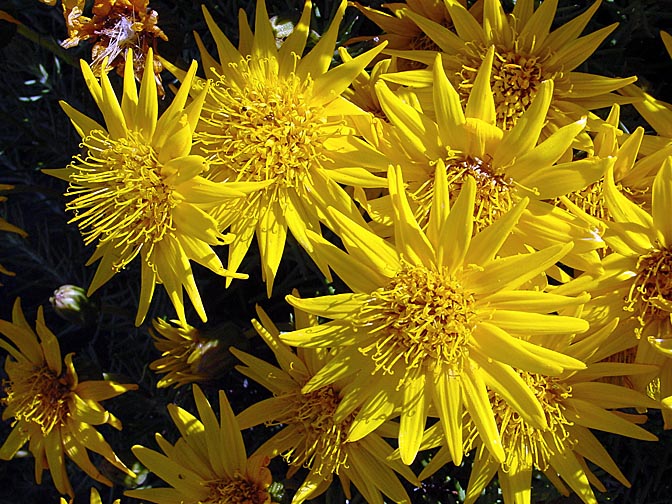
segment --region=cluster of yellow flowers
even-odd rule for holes
[[[89,296],[137,257],[142,267],[136,326],[147,317],[156,284],[163,284],[177,315],[174,322],[154,321],[156,345],[164,354],[151,368],[166,375],[159,386],[182,385],[215,377],[218,369],[206,355],[220,348],[188,324],[184,291],[203,323],[208,320],[191,267],[192,260],[225,278],[226,285],[248,276],[237,271],[256,237],[263,277],[270,298],[289,232],[328,280],[335,273],[350,290],[316,298],[286,297],[295,311],[293,331],[281,332],[261,308],[253,325],[276,357],[276,365],[234,348],[241,373],[267,388],[273,395],[235,415],[223,391],[219,391],[219,420],[197,384],[192,389],[199,417],[173,404],[167,408],[181,436],[174,445],[157,433],[159,452],[135,445],[136,458],[170,486],[127,491],[128,496],[155,503],[271,503],[269,459],[282,455],[292,476],[302,467],[309,470],[291,502],[299,504],[326,492],[336,474],[349,498],[352,483],[369,503],[412,502],[398,476],[415,485],[449,463],[460,465],[469,452],[474,460],[465,502],[473,503],[496,475],[506,504],[530,503],[533,470],[542,471],[563,495],[575,492],[585,504],[597,503],[593,489],[606,490],[588,462],[629,486],[629,482],[590,429],[651,441],[657,438],[641,427],[646,408],[662,409],[666,429],[672,426],[672,108],[633,85],[636,77],[614,78],[575,71],[616,27],[581,35],[600,3],[551,32],[558,0],[519,0],[507,15],[498,0],[479,0],[469,10],[459,0],[415,0],[392,5],[391,14],[354,4],[387,32],[373,48],[354,57],[340,47],[340,64],[331,65],[346,0],[317,44],[306,53],[312,10],[309,0],[291,34],[279,45],[263,0],[258,0],[253,30],[241,10],[239,45],[234,47],[204,7],[203,12],[219,55],[210,55],[197,34],[204,77],[198,77],[196,61],[186,70],[161,62],[182,84],[160,117],[155,73],[146,71],[137,90],[135,55],[127,55],[120,100],[105,72],[99,77],[82,61],[83,76],[104,120],[104,125],[64,102],[62,107],[82,139],[82,150],[66,168],[44,171],[68,182],[67,208],[98,263]],[[74,495],[63,464],[66,455],[95,480],[111,484],[88,459],[87,448],[129,473],[93,425],[122,425],[98,403],[135,387],[109,381],[79,382],[69,354],[63,363],[58,345],[39,312],[35,335],[16,303],[12,322],[0,321],[0,346],[8,352],[3,419],[14,420],[14,429],[0,450],[0,458],[9,459],[28,441],[38,476],[48,467],[60,493]],[[261,424],[283,427],[248,457],[240,431]],[[619,130],[621,105],[632,104],[658,134]],[[422,450],[439,449],[418,476],[409,467]],[[154,69],[153,49],[146,47],[145,65]],[[218,246],[228,246],[226,266],[220,258]],[[672,56],[672,36],[661,34]],[[592,111],[612,107],[605,119]]]

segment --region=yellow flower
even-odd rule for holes
[[[609,336],[617,323],[613,323],[574,343],[558,350],[588,364],[586,370],[566,372],[558,376],[554,376],[518,371],[520,376],[542,405],[548,428],[543,430],[528,424],[499,393],[491,391],[489,397],[500,430],[506,458],[503,462],[495,461],[475,435],[477,427],[470,421],[466,424],[467,439],[475,439],[475,458],[464,503],[469,504],[475,502],[493,477],[497,474],[505,504],[530,504],[532,469],[543,471],[562,494],[569,496],[568,486],[587,504],[598,504],[590,483],[602,491],[607,491],[588,466],[587,459],[628,487],[629,482],[590,429],[595,429],[642,440],[657,441],[657,437],[636,425],[647,417],[608,410],[620,408],[658,408],[660,404],[640,393],[621,386],[594,381],[599,378],[645,372],[649,366],[617,363],[595,363],[594,355]],[[443,446],[423,470],[420,476],[423,480],[451,460],[448,450]],[[430,448],[442,444],[440,429],[429,428],[422,448]]]
[[[589,110],[610,106],[614,103],[631,103],[630,99],[611,93],[615,90],[635,81],[637,77],[613,78],[573,71],[587,59],[616,27],[617,23],[583,36],[579,36],[600,4],[599,0],[578,17],[550,32],[558,1],[543,1],[535,11],[533,0],[517,1],[511,14],[506,15],[499,0],[484,0],[482,23],[457,1],[448,1],[447,5],[454,27],[452,31],[410,11],[406,13],[440,47],[446,72],[458,91],[463,103],[469,98],[477,76],[477,71],[492,45],[496,48],[491,81],[494,93],[497,125],[504,129],[510,129],[530,106],[544,81],[551,80],[554,84],[551,106],[548,113],[548,123],[544,128],[544,137],[561,127],[587,116]],[[399,55],[429,64],[433,63],[434,55],[417,52],[399,51]],[[584,134],[578,145],[589,151],[590,139]]]
[[[99,494],[97,490],[93,487],[91,488],[90,497],[90,504],[102,504],[102,502]],[[60,502],[60,504],[68,504],[66,500],[61,497]],[[115,499],[112,504],[120,504],[120,499]]]
[[[62,358],[57,338],[45,325],[42,307],[38,309],[36,327],[37,335],[27,323],[17,298],[13,308],[12,322],[0,320],[0,331],[7,339],[0,339],[0,347],[10,353],[4,364],[8,379],[3,385],[6,396],[0,401],[5,407],[2,420],[12,419],[13,429],[0,449],[0,460],[10,460],[25,443],[29,441],[29,449],[34,457],[36,481],[40,485],[44,469],[48,469],[58,492],[75,496],[66,471],[65,457],[71,458],[87,475],[111,487],[113,483],[100,473],[90,460],[86,450],[95,451],[111,464],[132,477],[134,473],[124,465],[94,426],[108,424],[117,429],[121,429],[121,422],[98,403],[138,387],[133,384],[122,384],[111,381],[80,381],[73,365],[71,353]]]
[[[334,207],[356,219],[359,215],[356,205],[338,183],[380,187],[385,185],[384,179],[371,175],[364,167],[368,150],[353,134],[353,128],[345,123],[349,116],[367,114],[341,96],[352,81],[383,47],[377,48],[329,70],[339,27],[346,5],[343,0],[330,27],[308,54],[302,57],[309,31],[311,2],[307,0],[301,19],[278,50],[264,2],[260,0],[257,5],[254,36],[249,28],[242,12],[239,49],[233,46],[204,9],[206,20],[217,45],[220,61],[216,62],[207,52],[197,37],[207,77],[215,81],[206,96],[200,122],[196,131],[196,144],[213,159],[209,178],[257,185],[247,197],[224,202],[219,214],[223,228],[230,227],[236,237],[229,249],[229,268],[235,271],[243,259],[256,232],[261,257],[262,273],[269,296],[284,249],[288,229],[328,276],[328,267],[314,255],[306,233],[307,229],[320,233],[320,221],[327,221],[327,207]],[[173,72],[181,78],[184,73],[172,67]]]
[[[267,490],[272,481],[272,476],[267,467],[268,459],[261,457],[247,457],[241,433],[224,391],[219,391],[219,405],[221,420],[219,422],[207,399],[197,384],[193,388],[195,402],[200,416],[200,420],[185,410],[173,404],[168,405],[168,410],[180,433],[180,439],[173,445],[157,432],[156,440],[165,455],[145,447],[137,445],[132,448],[134,454],[148,469],[169,484],[171,488],[152,488],[126,491],[125,495],[147,501],[161,504],[166,502],[186,504],[271,504],[271,498]]]
[[[491,72],[495,50],[492,46],[488,51],[466,105],[462,104],[458,93],[447,78],[438,55],[432,72],[434,115],[430,116],[412,106],[413,100],[405,96],[399,97],[380,81],[375,86],[382,107],[392,126],[389,140],[375,145],[384,155],[379,170],[385,170],[388,163],[402,166],[414,214],[423,228],[427,225],[435,182],[433,178],[436,165],[445,166],[451,198],[456,197],[465,176],[472,176],[477,184],[474,231],[480,231],[509,211],[524,196],[531,201],[522,215],[515,232],[506,245],[509,252],[515,253],[529,246],[539,249],[573,240],[576,246],[564,260],[567,265],[582,270],[599,269],[599,258],[594,249],[603,245],[593,226],[545,201],[583,188],[596,181],[613,162],[614,158],[591,156],[577,161],[559,162],[561,156],[584,129],[585,118],[558,129],[545,141],[538,144],[553,95],[553,81],[543,81],[532,103],[512,129],[504,130],[496,125],[495,99],[491,87]],[[391,225],[392,206],[390,196],[367,202],[366,207],[375,221]],[[363,202],[362,194],[359,190],[355,195]]]
[[[348,431],[356,412],[344,415],[338,413],[348,383],[339,381],[304,394],[300,390],[331,358],[327,350],[298,348],[295,353],[279,340],[279,331],[262,309],[256,308],[260,321],[253,320],[253,325],[275,354],[280,367],[275,367],[253,356],[235,349],[230,349],[247,367],[236,367],[241,372],[273,392],[274,397],[259,402],[239,414],[237,418],[242,429],[263,423],[285,426],[259,448],[254,454],[274,456],[281,454],[290,466],[287,477],[291,477],[303,466],[310,472],[293,496],[292,503],[297,504],[316,497],[328,489],[335,474],[339,476],[347,496],[351,498],[348,482],[353,482],[368,503],[383,503],[381,492],[395,502],[411,502],[406,492],[394,473],[398,472],[410,481],[419,484],[409,468],[398,462],[386,462],[393,449],[379,436],[383,430],[395,437],[398,430],[392,423],[384,424],[378,433],[372,433],[356,441],[348,441]],[[316,318],[295,309],[295,327],[301,329],[317,326]]]
[[[0,217],[0,231],[16,233],[23,237],[27,237],[27,233],[23,230],[11,224],[4,219]],[[10,271],[5,268],[0,263],[0,273],[11,276],[15,276],[13,275],[16,274]],[[6,184],[0,184],[0,191],[7,191],[13,189],[13,186]],[[0,202],[6,201],[8,199],[4,196],[0,196]]]
[[[647,136],[642,127],[637,127],[633,133],[627,135],[619,129],[620,121],[620,107],[615,103],[603,124],[599,126],[594,141],[596,155],[602,158],[614,157],[613,170],[615,185],[621,191],[632,201],[644,209],[651,210],[651,189],[654,178],[664,160],[672,154],[672,144],[661,148],[645,156],[641,154],[641,147]],[[581,189],[560,197],[556,201],[575,214],[590,223],[594,228],[603,230],[607,221],[612,220],[608,210],[604,196],[604,175],[597,180]]]
[[[226,363],[228,351],[218,339],[206,337],[201,331],[187,324],[185,325],[176,320],[170,322],[160,319],[154,319],[153,324],[155,331],[150,331],[154,340],[154,345],[161,353],[161,357],[149,364],[150,369],[158,373],[165,373],[164,377],[160,379],[156,386],[160,388],[168,387],[173,385],[178,387],[193,382],[202,382],[210,380],[218,376],[223,370]]]
[[[106,122],[105,128],[67,104],[61,103],[83,140],[84,154],[75,156],[68,168],[44,171],[70,182],[66,195],[70,199],[65,208],[75,214],[69,222],[77,224],[87,245],[95,243],[96,249],[88,264],[101,260],[88,291],[89,296],[137,256],[141,258],[141,289],[136,326],[145,319],[156,283],[163,283],[182,323],[186,323],[183,296],[184,287],[201,319],[206,320],[206,314],[188,261],[193,260],[218,274],[243,278],[247,276],[226,271],[211,247],[228,243],[229,239],[219,232],[217,222],[207,211],[223,198],[244,195],[234,184],[224,185],[211,182],[200,176],[208,167],[206,158],[191,154],[192,134],[199,115],[204,93],[184,108],[196,67],[194,62],[173,102],[159,119],[156,83],[151,73],[145,73],[138,97],[129,55],[125,76],[122,102],[118,103],[107,75],[103,74],[99,84],[87,63],[82,62],[82,70],[89,89]]]
[[[672,305],[672,223],[668,215],[672,206],[672,158],[667,156],[653,181],[651,213],[640,207],[619,191],[615,184],[613,170],[609,170],[605,178],[604,193],[606,204],[613,221],[609,222],[604,238],[613,252],[605,257],[603,263],[604,271],[602,275],[584,274],[552,292],[564,295],[586,291],[594,297],[585,307],[585,316],[606,322],[613,318],[620,318],[618,330],[614,334],[623,350],[637,345],[635,362],[660,366],[660,397],[665,398],[672,396],[672,376],[669,371],[672,363],[665,355],[672,355],[671,323]],[[644,392],[656,374],[632,378],[636,387]],[[668,428],[672,427],[672,411],[664,409],[663,414]]]
[[[333,320],[325,324],[279,335],[283,341],[294,346],[335,348],[340,350],[302,389],[305,394],[352,376],[340,415],[347,415],[360,408],[351,423],[348,440],[354,441],[373,431],[377,426],[400,410],[399,444],[402,461],[410,464],[418,450],[429,408],[440,418],[452,457],[459,464],[463,455],[462,414],[466,410],[478,425],[479,435],[497,460],[505,458],[487,393],[486,384],[504,395],[526,419],[543,429],[545,422],[540,404],[510,366],[556,376],[565,369],[583,369],[583,363],[526,341],[533,334],[561,335],[585,331],[589,324],[571,316],[552,315],[556,310],[585,302],[587,297],[559,297],[531,288],[528,282],[568,253],[572,244],[557,245],[532,253],[498,258],[501,247],[522,213],[528,200],[524,199],[495,223],[472,237],[476,182],[468,175],[451,209],[446,172],[437,164],[433,202],[427,230],[423,232],[410,211],[399,168],[388,171],[389,188],[394,208],[395,246],[363,227],[331,212],[340,223],[338,231],[349,255],[313,234],[315,246],[354,293],[308,299],[286,298],[294,307]]]

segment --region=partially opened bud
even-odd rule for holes
[[[83,288],[73,285],[63,285],[57,289],[49,300],[56,313],[62,318],[70,322],[82,325],[88,325],[94,322],[98,314],[98,307],[96,303],[86,296],[86,292]]]

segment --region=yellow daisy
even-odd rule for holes
[[[613,170],[610,169],[605,179],[604,195],[609,212],[613,219],[603,237],[613,252],[603,259],[604,274],[600,275],[585,274],[553,291],[562,295],[587,291],[594,297],[586,306],[586,316],[607,322],[612,318],[619,318],[618,338],[624,339],[623,349],[637,345],[635,362],[661,366],[659,391],[661,399],[672,396],[671,360],[665,358],[664,354],[670,355],[672,326],[672,274],[672,229],[669,211],[672,206],[672,157],[666,157],[653,182],[651,213],[640,207],[619,191],[615,184]],[[646,390],[655,374],[633,378],[633,383],[641,390]],[[672,427],[672,411],[665,409],[663,414],[668,428]]]
[[[149,488],[127,491],[125,495],[146,501],[162,504],[216,504],[225,503],[248,504],[272,504],[268,489],[273,477],[267,467],[268,459],[263,457],[247,457],[243,440],[235,417],[224,392],[219,390],[219,405],[221,420],[217,420],[210,404],[198,385],[194,385],[193,390],[195,402],[200,416],[200,420],[175,404],[168,405],[168,410],[181,435],[176,444],[171,444],[160,434],[156,433],[156,440],[164,454],[139,445],[133,446],[132,451],[144,466],[172,486],[168,488]]]
[[[383,503],[381,492],[395,502],[412,502],[393,471],[398,472],[410,481],[419,484],[410,469],[399,462],[389,462],[385,460],[393,449],[380,437],[383,431],[395,436],[398,429],[391,422],[382,426],[377,433],[371,433],[356,441],[348,441],[348,432],[356,411],[340,418],[336,412],[348,388],[347,381],[338,381],[304,394],[300,390],[332,357],[327,350],[310,348],[293,350],[278,339],[280,332],[262,309],[256,308],[260,321],[253,320],[254,327],[274,352],[280,368],[271,365],[253,356],[235,349],[230,350],[247,366],[236,369],[273,392],[274,397],[259,402],[239,414],[237,418],[242,429],[260,424],[285,426],[258,448],[255,454],[273,456],[281,454],[290,466],[287,477],[291,477],[302,467],[308,468],[309,474],[293,496],[292,504],[300,504],[325,492],[336,474],[340,479],[347,497],[351,499],[349,482],[353,482],[368,503]],[[317,326],[316,317],[295,310],[295,328],[302,329]]]
[[[610,106],[614,103],[630,103],[631,99],[611,93],[635,81],[637,77],[623,78],[612,78],[575,71],[598,47],[616,27],[616,23],[586,35],[580,35],[600,4],[598,0],[582,14],[551,32],[551,28],[557,9],[557,0],[544,1],[536,9],[534,0],[521,0],[516,2],[511,14],[505,14],[500,0],[484,0],[482,22],[456,0],[446,2],[454,27],[453,31],[410,11],[406,13],[440,47],[446,72],[464,103],[470,95],[477,77],[477,71],[492,45],[496,49],[491,79],[495,100],[496,124],[504,129],[510,129],[531,105],[543,82],[549,80],[554,82],[553,93],[544,131],[544,137],[561,127],[587,116],[590,110]],[[434,56],[420,52],[400,51],[399,56],[415,59],[429,65],[433,63]],[[590,139],[584,134],[577,145],[589,151]]]
[[[243,259],[256,232],[261,258],[262,274],[269,296],[284,249],[288,229],[301,246],[305,248],[327,275],[329,268],[313,254],[306,230],[320,232],[320,221],[327,221],[327,207],[333,207],[355,219],[359,216],[356,206],[339,184],[380,187],[385,185],[384,179],[371,175],[366,168],[369,148],[355,137],[353,128],[347,124],[348,117],[367,114],[340,95],[383,47],[379,47],[329,70],[340,23],[347,1],[342,0],[334,20],[315,46],[303,57],[309,29],[312,4],[307,0],[300,21],[278,50],[264,1],[257,2],[254,36],[241,10],[239,49],[233,46],[204,9],[205,17],[218,49],[219,62],[209,55],[197,37],[206,74],[214,83],[206,94],[200,121],[196,130],[196,145],[213,158],[209,177],[213,180],[263,185],[246,196],[223,203],[218,216],[223,228],[230,227],[236,238],[229,248],[229,268],[235,272]],[[173,67],[172,71],[181,78],[184,73]]]
[[[23,230],[11,224],[4,219],[0,217],[0,232],[10,232],[18,234],[23,237],[27,237],[27,233]],[[15,273],[10,271],[5,268],[0,263],[0,273],[11,276],[14,276]],[[0,184],[0,191],[7,191],[13,189],[13,185],[4,184]],[[4,202],[8,199],[4,196],[0,196],[0,202]]]
[[[156,385],[159,388],[174,386],[178,387],[189,383],[209,381],[223,373],[227,363],[228,351],[218,339],[206,336],[203,332],[187,324],[185,325],[176,320],[170,322],[160,319],[156,319],[152,322],[155,331],[149,330],[154,340],[154,345],[161,354],[160,358],[149,364],[150,369],[159,374],[165,374]]]
[[[87,85],[105,120],[106,128],[67,104],[62,105],[82,139],[84,154],[75,156],[68,168],[44,171],[69,182],[66,208],[75,215],[69,222],[77,224],[87,245],[96,243],[96,249],[88,263],[100,262],[88,291],[89,296],[139,255],[141,259],[141,289],[136,326],[144,320],[157,283],[163,284],[182,322],[186,323],[183,296],[184,287],[201,319],[206,320],[206,314],[188,261],[193,260],[220,275],[246,277],[226,270],[211,247],[231,241],[219,232],[217,222],[207,211],[222,199],[245,194],[234,184],[216,184],[202,177],[208,166],[206,159],[201,156],[190,154],[193,130],[197,122],[205,92],[185,108],[185,104],[196,67],[195,61],[185,78],[185,83],[162,116],[158,118],[157,86],[151,72],[145,73],[138,96],[130,55],[127,59],[122,102],[118,103],[107,75],[103,74],[98,83],[87,63],[82,62],[82,69]],[[150,50],[147,63],[151,66],[152,55]]]
[[[431,72],[433,84],[432,95],[435,118],[418,110],[407,96],[400,97],[380,81],[375,86],[381,106],[393,127],[388,141],[375,145],[384,155],[378,170],[385,170],[387,163],[401,166],[406,181],[414,215],[423,228],[428,224],[434,184],[434,170],[438,163],[446,168],[451,198],[456,197],[465,176],[472,176],[477,184],[474,231],[480,231],[507,212],[523,197],[531,199],[506,247],[513,252],[523,251],[526,245],[538,249],[572,240],[576,246],[564,260],[567,264],[580,270],[599,269],[599,258],[594,248],[604,246],[593,226],[546,201],[582,189],[599,179],[609,165],[613,164],[614,158],[591,156],[577,161],[559,162],[561,156],[585,128],[585,118],[560,128],[544,141],[538,144],[553,95],[553,81],[543,81],[533,102],[513,128],[505,131],[496,125],[495,99],[491,87],[492,62],[495,57],[495,50],[492,46],[487,53],[468,101],[463,106],[457,91],[447,78],[438,56]],[[393,209],[390,196],[364,203],[374,221],[391,225]],[[365,201],[361,191],[356,191],[358,200]]]
[[[528,424],[497,391],[490,391],[489,397],[501,435],[506,458],[503,462],[495,461],[476,436],[477,427],[470,421],[466,425],[468,439],[475,439],[475,458],[464,503],[470,504],[476,501],[493,477],[497,474],[505,504],[529,504],[531,500],[532,469],[543,471],[563,495],[570,496],[567,486],[587,504],[598,504],[590,484],[602,491],[607,490],[588,466],[587,461],[592,462],[628,487],[631,485],[590,429],[595,429],[647,441],[657,441],[656,437],[637,425],[647,417],[609,410],[620,408],[659,408],[659,403],[638,392],[616,385],[594,381],[604,377],[636,374],[648,371],[649,366],[617,363],[595,363],[594,354],[616,326],[615,322],[564,348],[563,353],[588,363],[586,370],[565,372],[558,376],[554,376],[518,371],[519,375],[536,396],[543,408],[548,428],[543,430]],[[451,459],[448,450],[443,446],[423,470],[420,476],[424,480]],[[442,444],[440,429],[430,428],[422,447],[440,446]]]
[[[121,429],[121,422],[103,407],[99,402],[138,388],[133,384],[122,384],[111,381],[80,381],[73,365],[73,352],[62,358],[57,337],[46,327],[42,307],[37,310],[36,332],[28,325],[17,298],[13,307],[12,322],[0,320],[0,331],[7,339],[0,339],[0,347],[9,353],[4,366],[8,377],[3,383],[5,396],[0,401],[5,407],[2,420],[12,419],[13,429],[0,449],[0,460],[10,460],[27,441],[35,462],[36,483],[41,484],[43,470],[48,469],[59,493],[75,496],[67,475],[65,457],[69,458],[87,474],[99,482],[112,486],[112,482],[98,471],[89,458],[87,450],[94,451],[115,467],[132,477],[134,473],[124,465],[94,426],[108,424],[117,429]]]
[[[555,375],[566,369],[583,369],[583,363],[526,341],[533,334],[560,335],[586,331],[588,324],[579,318],[551,314],[561,308],[586,302],[587,296],[559,297],[530,288],[527,282],[564,257],[573,245],[557,245],[535,252],[499,258],[498,252],[525,208],[526,198],[486,229],[472,237],[476,181],[467,175],[459,196],[450,207],[447,176],[443,167],[437,164],[433,201],[427,232],[423,232],[411,212],[399,168],[388,171],[389,187],[394,206],[395,246],[388,243],[368,229],[332,212],[340,224],[337,230],[349,255],[313,234],[315,246],[354,293],[332,295],[312,299],[286,298],[294,307],[333,320],[325,324],[279,335],[283,341],[294,346],[335,348],[340,350],[302,389],[305,394],[348,377],[354,379],[336,413],[342,418],[359,409],[352,421],[348,439],[355,442],[400,410],[399,444],[402,461],[410,464],[418,451],[429,407],[440,419],[453,460],[459,464],[463,456],[462,415],[465,409],[478,425],[479,434],[497,461],[505,458],[485,386],[490,386],[505,396],[532,423],[544,429],[545,421],[540,404],[511,367]]]

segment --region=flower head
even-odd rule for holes
[[[458,92],[450,82],[437,55],[431,75],[434,86],[432,92],[434,115],[413,106],[418,97],[399,96],[385,84],[386,74],[376,84],[376,90],[381,106],[391,125],[387,132],[388,138],[375,146],[384,154],[379,170],[385,170],[387,164],[400,165],[407,183],[410,203],[416,219],[423,229],[427,226],[435,186],[434,171],[438,165],[446,172],[451,200],[456,197],[466,177],[472,177],[476,183],[476,204],[474,208],[474,232],[480,231],[508,212],[525,196],[530,201],[507,245],[509,250],[524,250],[526,245],[538,249],[572,240],[576,246],[565,259],[566,264],[581,270],[599,269],[599,258],[594,249],[604,245],[589,224],[565,211],[550,204],[546,201],[579,190],[598,180],[615,158],[592,156],[576,161],[563,162],[561,156],[584,130],[585,118],[559,128],[546,141],[542,141],[541,134],[551,102],[554,86],[552,80],[541,83],[533,102],[515,126],[506,131],[496,124],[495,98],[491,85],[492,64],[496,50],[491,46],[478,70],[473,92],[463,105]],[[393,212],[390,195],[366,202],[366,207],[373,220],[391,228]],[[360,190],[357,199],[365,200]]]
[[[260,321],[254,320],[253,325],[276,355],[280,368],[274,367],[248,354],[232,348],[232,352],[247,366],[238,368],[242,373],[260,383],[273,392],[274,397],[257,403],[238,415],[238,420],[242,428],[263,423],[285,426],[257,450],[256,454],[273,456],[281,454],[290,466],[288,476],[292,476],[302,467],[309,469],[309,474],[296,492],[291,503],[297,504],[316,497],[328,489],[335,474],[339,476],[346,492],[349,493],[348,481],[353,482],[368,502],[381,502],[381,491],[395,502],[410,502],[408,495],[394,474],[395,470],[411,481],[415,481],[415,476],[408,468],[397,462],[389,463],[384,459],[393,451],[376,432],[356,441],[348,441],[349,429],[356,412],[341,416],[337,412],[346,392],[347,381],[337,382],[304,394],[300,389],[332,358],[326,350],[309,348],[293,350],[279,340],[279,331],[264,312],[257,308]],[[295,309],[295,328],[303,329],[317,326],[316,318]],[[384,426],[386,431],[395,432],[392,423]]]
[[[88,64],[82,62],[82,70],[88,86],[106,122],[106,128],[66,104],[62,105],[81,137],[84,153],[76,156],[66,169],[44,171],[69,182],[66,209],[75,214],[70,223],[77,223],[87,245],[95,243],[96,249],[88,264],[101,260],[88,292],[89,296],[138,256],[141,260],[141,289],[136,324],[143,322],[157,282],[164,285],[181,321],[186,323],[183,296],[183,287],[201,318],[206,319],[205,311],[188,261],[196,261],[218,274],[243,278],[247,276],[226,271],[211,247],[228,243],[228,239],[218,231],[217,221],[207,212],[223,198],[244,195],[243,191],[207,180],[201,176],[207,169],[207,159],[191,154],[192,134],[200,112],[203,95],[185,108],[190,83],[196,71],[196,63],[192,65],[179,92],[167,110],[158,118],[157,88],[151,73],[145,72],[138,96],[130,61],[126,65],[123,98],[120,104],[114,94],[108,76],[103,74],[98,83]]]
[[[254,36],[241,10],[241,37],[238,50],[233,46],[204,9],[206,20],[217,45],[220,62],[215,61],[199,43],[207,77],[215,82],[206,95],[195,137],[197,146],[212,158],[211,178],[255,187],[247,197],[224,203],[219,210],[220,224],[225,228],[229,226],[236,237],[229,249],[229,268],[235,270],[240,265],[256,233],[261,256],[262,272],[269,295],[284,249],[288,229],[328,276],[328,267],[313,254],[305,230],[320,231],[320,221],[328,221],[326,209],[333,206],[354,219],[360,214],[352,201],[338,183],[382,187],[384,179],[371,175],[365,168],[353,165],[353,160],[366,146],[360,145],[347,121],[351,115],[366,115],[363,111],[341,96],[352,81],[382,48],[371,50],[329,71],[339,27],[346,5],[343,0],[330,27],[311,50],[303,56],[309,30],[312,3],[306,0],[302,16],[292,33],[278,50],[264,0],[257,2]],[[181,79],[184,72],[172,69]]]
[[[621,341],[622,350],[637,346],[634,362],[662,366],[660,372],[632,378],[634,385],[642,391],[646,390],[653,378],[660,378],[660,398],[672,397],[672,381],[669,377],[670,356],[672,324],[669,317],[672,313],[672,234],[668,212],[672,205],[672,159],[668,155],[653,180],[650,212],[635,203],[619,190],[615,184],[613,170],[609,170],[605,178],[604,193],[607,208],[613,220],[608,222],[604,238],[612,252],[603,259],[604,272],[601,276],[587,273],[553,291],[564,295],[584,291],[591,292],[592,298],[584,310],[585,316],[605,323],[614,317],[620,320],[618,330],[614,332],[614,338]],[[663,415],[669,428],[672,423],[672,413],[664,408]]]
[[[583,303],[588,297],[557,297],[532,288],[528,281],[565,256],[572,245],[555,245],[534,253],[498,257],[502,244],[519,218],[528,200],[524,199],[507,214],[473,237],[476,180],[467,176],[459,196],[450,206],[446,172],[437,166],[432,208],[426,233],[411,213],[399,167],[388,172],[394,211],[394,246],[367,229],[340,216],[339,234],[349,255],[322,240],[315,245],[354,292],[310,299],[287,298],[291,305],[313,314],[333,320],[324,324],[279,335],[286,343],[303,347],[326,347],[340,350],[303,388],[304,394],[346,377],[354,379],[337,414],[344,416],[359,408],[349,431],[349,441],[358,440],[400,410],[399,443],[402,461],[410,464],[418,450],[429,408],[439,417],[456,464],[462,459],[462,412],[467,411],[478,424],[479,435],[497,460],[505,457],[487,396],[486,384],[507,396],[533,424],[545,425],[540,405],[526,386],[513,375],[512,365],[528,371],[557,375],[565,369],[583,369],[581,362],[528,342],[533,334],[563,335],[586,331],[588,323],[571,316],[552,315],[558,308]]]
[[[0,449],[0,459],[10,460],[25,443],[29,441],[29,449],[34,457],[36,481],[40,484],[44,468],[49,470],[57,490],[63,494],[74,495],[66,470],[65,456],[74,461],[83,471],[96,480],[111,486],[112,482],[100,473],[90,460],[86,450],[95,451],[113,465],[130,476],[136,477],[116,455],[94,426],[108,424],[117,429],[121,429],[121,422],[98,402],[115,397],[127,391],[137,389],[136,385],[105,381],[80,381],[74,367],[71,353],[62,358],[57,338],[45,325],[42,307],[37,312],[36,333],[27,323],[17,298],[13,308],[12,322],[0,320],[0,331],[7,339],[0,339],[0,347],[9,353],[4,366],[9,379],[3,383],[5,396],[0,401],[5,407],[2,420],[12,419],[13,429]]]
[[[147,468],[169,484],[171,488],[152,488],[127,491],[125,495],[154,503],[177,502],[184,504],[272,504],[268,489],[273,477],[267,467],[268,459],[263,457],[247,457],[242,437],[235,417],[224,392],[219,391],[219,405],[221,420],[217,420],[210,404],[197,384],[193,388],[195,402],[200,416],[200,420],[185,410],[173,404],[168,406],[168,410],[182,437],[173,445],[157,432],[156,440],[165,455],[137,444],[132,451]]]
[[[228,352],[221,341],[217,338],[209,337],[201,331],[189,325],[185,325],[176,320],[170,322],[160,319],[156,319],[152,321],[155,332],[151,331],[155,346],[161,353],[161,357],[150,364],[150,368],[157,373],[165,374],[157,384],[158,388],[168,387],[173,385],[178,387],[193,382],[202,382],[210,380],[218,376],[223,370],[227,362]]]
[[[579,16],[551,32],[550,30],[557,8],[557,1],[543,1],[535,11],[533,0],[517,1],[511,14],[506,15],[499,0],[484,0],[482,21],[458,2],[446,2],[455,32],[410,11],[406,14],[439,46],[443,56],[443,64],[464,103],[470,95],[477,78],[477,70],[485,59],[490,46],[496,47],[491,80],[493,90],[497,125],[506,130],[511,129],[531,105],[543,82],[549,80],[554,82],[553,94],[548,115],[548,123],[544,128],[544,137],[559,128],[588,115],[589,110],[632,101],[611,92],[637,80],[634,78],[611,78],[573,71],[587,59],[618,25],[614,24],[587,35],[579,36],[601,3],[599,0]],[[401,51],[399,55],[432,64],[434,56],[429,53]],[[578,144],[590,151],[590,139],[584,134]]]

